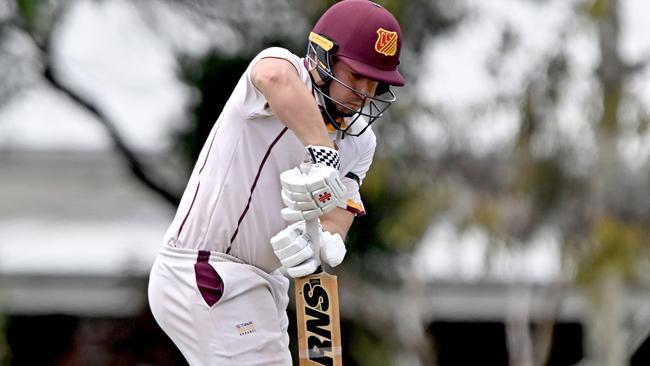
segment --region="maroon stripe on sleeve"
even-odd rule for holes
[[[217,303],[222,297],[224,290],[224,284],[221,277],[209,262],[210,252],[202,250],[198,252],[197,261],[194,266],[196,282],[198,288],[204,300],[210,307]]]
[[[254,181],[251,188],[249,197],[245,208],[240,217],[238,221],[237,227],[231,238],[229,247],[226,251],[226,254],[230,254],[230,252],[232,245],[238,234],[240,226],[250,207],[252,197],[263,168],[269,156],[272,149],[275,145],[286,132],[289,128],[285,127],[284,128],[270,145],[264,157],[261,162],[259,167]]]

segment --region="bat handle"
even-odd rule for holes
[[[310,236],[312,248],[314,252],[314,257],[317,262],[318,267],[315,273],[322,272],[322,269],[320,255],[320,227],[319,218],[314,219],[306,220],[306,233]]]
[[[306,220],[306,232],[310,237],[311,241],[315,259],[317,264],[317,269],[314,273],[319,273],[323,271],[322,269],[320,255],[320,223],[319,218],[313,218],[315,219]],[[309,170],[311,169],[312,163],[307,163],[303,162],[300,166],[300,171],[304,174],[308,174]]]

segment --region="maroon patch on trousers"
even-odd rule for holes
[[[210,255],[210,251],[199,251],[197,261],[194,266],[197,286],[203,298],[208,305],[212,306],[218,302],[222,296],[224,291],[224,285],[222,279],[213,267],[208,262]]]

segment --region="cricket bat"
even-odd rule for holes
[[[298,336],[299,366],[314,366],[319,365],[342,366],[342,358],[337,277],[323,271],[322,267],[319,262],[318,270],[312,274],[295,280],[296,307]],[[319,253],[320,248],[319,237],[319,218],[306,221],[306,231],[312,239],[312,247],[315,253]]]

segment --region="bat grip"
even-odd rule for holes
[[[319,218],[314,219],[306,220],[306,233],[310,236],[312,248],[314,252],[314,257],[317,263],[318,268],[315,273],[322,272],[322,268],[320,256],[320,227]]]
[[[313,273],[318,273],[323,272],[320,256],[320,223],[319,218],[313,218],[315,219],[306,220],[305,225],[306,225],[305,229],[307,234],[310,236],[312,248],[317,265],[317,270]],[[308,174],[309,170],[311,169],[312,163],[308,162],[303,162],[300,166],[300,171],[304,174]]]

